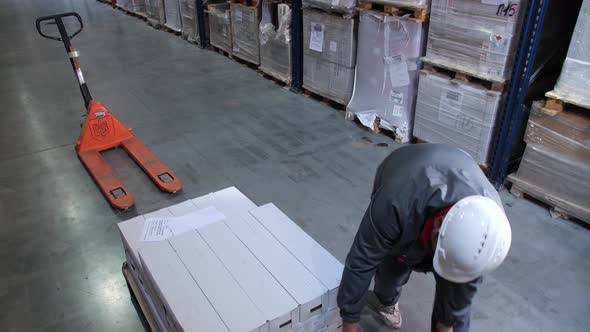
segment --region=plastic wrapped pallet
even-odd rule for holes
[[[453,145],[462,149],[481,165],[487,165],[501,97],[499,92],[491,91],[479,85],[455,80],[440,74],[428,72],[423,70],[420,74],[417,102],[414,124],[414,136],[428,142],[435,143],[444,143]]]
[[[196,0],[180,0],[180,11],[181,17],[182,33],[183,37],[189,41],[193,42],[197,41],[198,31],[197,25],[196,12]]]
[[[230,54],[232,49],[232,35],[231,30],[230,7],[228,3],[220,3],[216,4],[208,4],[210,36],[210,44]]]
[[[413,19],[394,16],[387,16],[371,11],[362,11],[360,15],[357,65],[354,94],[346,110],[355,114],[360,121],[368,127],[373,128],[376,117],[380,118],[379,125],[384,128],[395,132],[396,138],[402,142],[408,142],[411,137],[418,83],[420,59],[424,51],[425,23],[417,21]]]
[[[146,10],[146,15],[149,23],[156,26],[164,25],[166,20],[164,8],[164,0],[145,0]]]
[[[572,39],[570,43],[568,54],[563,66],[562,71],[554,92],[565,99],[583,107],[590,108],[590,0],[585,0],[582,5]]]
[[[231,15],[232,47],[232,55],[236,56],[253,64],[260,65],[259,38],[259,26],[261,17],[261,13],[259,3],[257,3],[253,6],[247,6],[240,3],[230,3]]]
[[[431,0],[370,0],[370,2],[375,3],[386,4],[407,8],[419,8],[426,7],[430,5]]]
[[[303,43],[304,49],[303,64],[304,68],[303,79],[303,87],[313,92],[342,104],[348,104],[351,96],[354,79],[354,69],[356,64],[357,20],[353,18],[336,15],[312,9],[303,9]]]
[[[572,215],[590,223],[590,117],[582,111],[576,112],[563,112],[551,117],[541,112],[542,104],[535,103],[528,122],[525,138],[527,146],[516,176],[512,175],[509,180],[530,195],[560,208]]]
[[[357,0],[303,0],[302,3],[303,8],[315,8],[323,10],[328,12],[339,13],[352,14],[357,4]]]
[[[180,0],[164,0],[164,4],[165,14],[166,19],[165,26],[177,32],[182,32],[182,25],[180,11]]]
[[[291,83],[291,9],[288,4],[278,4],[271,0],[263,0],[262,5],[262,16],[259,29],[260,49],[260,70],[288,84]],[[277,27],[271,22],[279,22]]]
[[[508,79],[510,75],[522,19],[526,6],[526,0],[505,1],[493,0],[433,0],[432,4],[427,49],[427,58],[440,65],[463,71],[488,80],[501,81]]]
[[[147,0],[119,0],[117,3],[118,6],[126,10],[134,13],[143,14],[145,13],[146,6],[145,1]]]

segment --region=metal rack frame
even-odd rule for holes
[[[503,185],[507,175],[508,166],[512,160],[513,148],[517,140],[521,139],[518,135],[522,124],[525,107],[524,103],[534,65],[535,60],[541,39],[543,25],[549,4],[549,0],[530,0],[526,12],[512,73],[512,77],[496,137],[489,177],[490,181],[498,188]]]

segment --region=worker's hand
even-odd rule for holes
[[[444,325],[441,323],[437,323],[436,328],[437,332],[453,332],[453,330],[454,330],[452,326],[451,327]]]
[[[342,326],[342,332],[357,332],[359,323],[348,323],[344,322]]]

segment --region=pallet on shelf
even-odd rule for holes
[[[173,34],[177,36],[181,36],[181,31],[179,31],[172,29],[169,27],[165,25],[159,25],[158,29],[159,29],[166,32]]]
[[[506,87],[506,81],[500,81],[490,80],[479,74],[455,68],[450,67],[430,60],[426,58],[422,58],[424,69],[425,71],[437,73],[442,73],[453,78],[458,81],[479,84],[483,86],[489,90],[499,92],[503,92]]]
[[[548,98],[543,108],[543,112],[549,115],[556,115],[562,112],[566,109],[571,108],[579,108],[590,109],[590,105],[585,104],[584,102],[578,99],[567,96],[561,95],[555,91],[550,91],[544,95]]]
[[[379,1],[364,0],[360,0],[357,5],[357,10],[370,10],[382,13],[386,15],[401,16],[409,14],[417,21],[427,21],[429,18],[429,12],[430,10],[428,5],[417,5],[405,4],[401,2],[397,3],[394,1],[390,1],[386,4]]]
[[[149,326],[149,330],[155,332],[159,332],[161,331],[155,318],[138,285],[126,261],[122,266],[122,272],[126,281],[128,288],[130,293],[131,299],[135,306],[142,321],[142,323],[147,324],[146,331]]]
[[[234,58],[231,53],[221,48],[211,45],[209,45],[209,49],[215,52],[231,59],[235,59]]]
[[[376,115],[371,119],[362,119],[356,114],[348,110],[347,110],[345,114],[345,119],[352,121],[357,121],[370,131],[375,134],[382,134],[390,137],[397,142],[401,144],[409,143],[411,141],[411,137],[409,133],[396,130],[397,129],[392,130],[385,128],[380,125],[381,121],[382,121],[380,117]]]
[[[146,14],[141,12],[137,12],[131,11],[125,8],[121,5],[116,3],[114,7],[122,11],[128,15],[131,16],[144,20],[147,20],[147,16]]]

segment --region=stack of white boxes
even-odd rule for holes
[[[353,15],[356,0],[329,1],[325,0],[307,0],[303,2],[304,7],[303,12],[303,88],[344,105],[348,104],[352,94],[356,61],[357,35],[358,20]]]
[[[271,203],[258,207],[236,188],[232,187],[120,223],[119,227],[129,265],[163,331],[260,331],[311,331],[339,331],[341,323],[336,303],[336,297],[343,268],[342,264]],[[226,216],[223,220],[205,225],[161,241],[143,242],[141,238],[145,221],[147,218],[181,216],[212,206]]]
[[[463,149],[482,165],[488,164],[492,141],[502,97],[500,91],[493,91],[488,88],[492,83],[502,83],[509,79],[521,24],[526,5],[526,0],[507,1],[485,0],[433,0],[425,61],[440,69],[437,73],[423,72],[420,78],[414,129],[414,136],[428,142],[452,144]],[[452,72],[466,74],[475,79],[473,84],[454,79]],[[445,73],[444,69],[450,69],[452,73]]]
[[[181,32],[182,28],[182,24],[180,12],[180,0],[164,0],[165,20],[165,26],[172,30],[177,32]]]
[[[360,19],[355,86],[353,96],[347,107],[347,111],[353,114],[367,127],[375,128],[377,116],[380,120],[379,126],[395,133],[396,139],[402,143],[409,142],[412,136],[412,131],[419,73],[421,66],[420,58],[424,55],[425,34],[427,23],[408,17],[389,16],[382,13],[367,10],[360,13]]]

